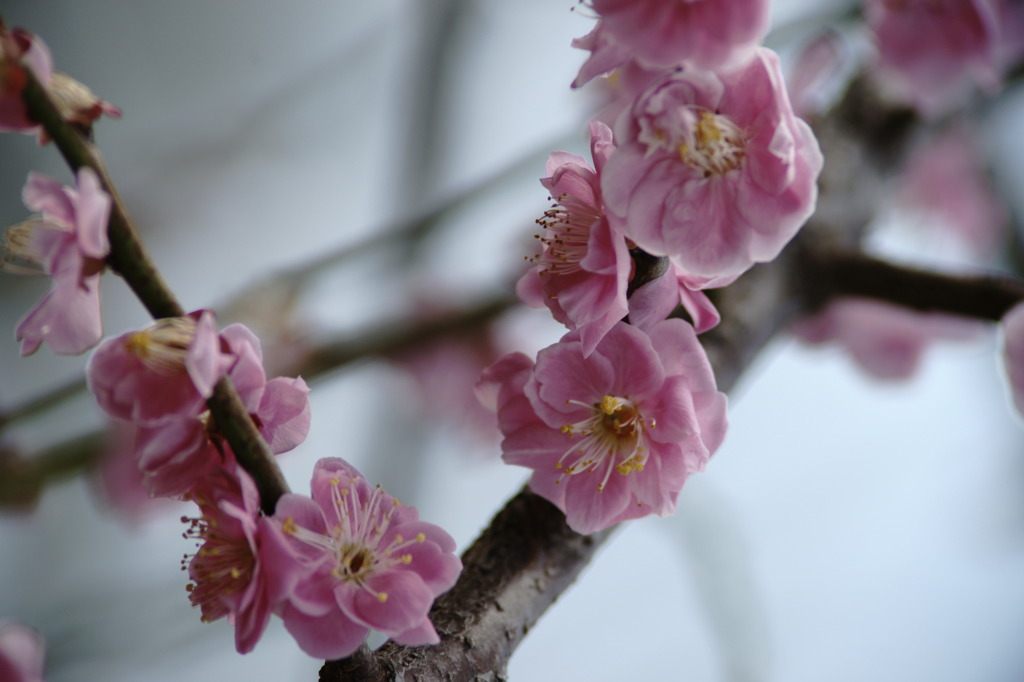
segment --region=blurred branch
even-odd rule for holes
[[[64,120],[49,94],[27,65],[24,70],[27,79],[22,96],[29,116],[41,124],[73,171],[88,166],[95,171],[112,200],[108,231],[111,251],[107,259],[108,265],[121,276],[154,318],[183,316],[184,311],[163,279],[139,238],[137,230],[120,197],[98,150],[78,128]],[[213,395],[207,402],[211,415],[230,445],[240,465],[252,475],[259,489],[264,510],[271,514],[278,497],[289,490],[269,448],[264,441],[229,379],[225,377],[217,383]]]
[[[422,346],[427,342],[480,329],[518,302],[513,295],[501,294],[464,309],[437,315],[426,320],[404,325],[388,322],[353,339],[333,340],[312,348],[302,363],[289,369],[295,374],[314,380],[345,365],[370,357],[386,357]],[[0,508],[15,506],[20,490],[37,492],[50,483],[67,476],[84,472],[97,464],[101,456],[104,430],[100,429],[73,438],[26,459],[0,456]]]
[[[1017,303],[1024,300],[1024,281],[1010,277],[990,275],[975,276],[943,274],[890,263],[859,252],[808,248],[801,251],[801,266],[811,286],[804,288],[804,296],[810,310],[817,310],[836,297],[853,296],[873,298],[922,312],[943,313],[997,322]]]
[[[24,458],[9,450],[0,448],[0,508],[16,510],[30,508],[35,504],[45,487],[60,480],[79,474],[82,470],[93,467],[101,458],[106,436],[104,430],[97,430],[65,441],[29,458]]]

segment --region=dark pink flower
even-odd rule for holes
[[[620,322],[602,340],[592,354],[584,356],[577,331],[539,353],[535,365],[522,353],[508,354],[485,371],[478,385],[481,395],[498,413],[504,461],[533,469],[530,488],[563,510],[570,527],[580,533],[592,533],[624,520],[655,514],[663,516],[674,512],[678,495],[689,473],[701,470],[724,437],[726,425],[726,397],[717,390],[711,368],[691,326],[676,318],[653,325],[649,334]]]
[[[0,21],[0,132],[17,132],[35,134],[39,132],[39,125],[28,118],[22,98],[22,91],[26,82],[24,70],[27,66],[41,82],[48,83],[52,77],[53,71],[51,54],[41,39],[23,29],[15,28],[8,31]]]
[[[566,152],[554,152],[547,161],[547,177],[540,181],[549,191],[555,204],[538,222],[544,229],[544,235],[537,235],[543,246],[540,254],[530,259],[535,265],[520,281],[516,289],[523,301],[532,305],[546,305],[557,320],[569,328],[579,330],[585,353],[591,352],[606,332],[629,312],[626,293],[631,263],[625,239],[606,217],[600,190],[600,172],[612,150],[612,132],[606,125],[594,121],[591,125],[591,148],[596,170],[587,165],[583,158]]]
[[[879,74],[897,94],[910,101],[925,115],[937,115],[947,111],[968,95],[975,84],[989,91],[998,88],[1000,82],[997,13],[993,0],[866,0],[865,17],[875,34],[879,52]]]
[[[875,300],[852,298],[834,300],[826,309],[812,317],[801,320],[790,328],[795,336],[806,343],[814,345],[834,343],[843,348],[861,369],[877,379],[891,381],[908,379],[915,374],[925,350],[935,340],[963,340],[974,338],[981,328],[978,322],[948,315],[920,313]]]
[[[51,53],[40,38],[23,29],[15,28],[8,31],[0,19],[0,132],[16,132],[39,135],[41,144],[48,139],[39,125],[28,117],[22,98],[22,92],[27,81],[25,67],[29,68],[42,85],[46,86],[58,110],[65,120],[89,130],[93,122],[104,114],[118,119],[122,114],[118,108],[94,95],[87,87],[64,74],[53,70]]]
[[[437,643],[439,639],[427,615],[435,597],[451,588],[461,570],[461,562],[453,553],[456,545],[450,536],[437,526],[420,521],[415,508],[402,505],[379,487],[374,488],[350,465],[337,457],[318,461],[311,484],[312,499],[291,493],[279,499],[274,518],[289,537],[294,550],[303,554],[303,564],[314,572],[299,584],[278,612],[303,651],[314,657],[333,659],[350,655],[364,641],[370,628],[384,633],[398,643],[410,646]]]
[[[303,576],[287,540],[277,525],[260,516],[259,496],[254,483],[247,473],[238,467],[218,469],[200,481],[189,493],[189,498],[200,506],[199,518],[181,518],[190,525],[185,535],[202,543],[186,566],[192,583],[188,586],[190,602],[201,609],[203,622],[210,622],[225,617],[235,626],[236,649],[242,654],[252,650],[265,629],[273,611]],[[267,573],[267,565],[285,568]]]
[[[136,456],[146,487],[153,496],[178,496],[187,490],[199,479],[217,468],[231,465],[234,461],[234,455],[209,413],[201,405],[192,413],[184,413],[153,423],[139,426],[135,444]],[[235,324],[224,329],[220,335],[222,348],[231,362],[227,375],[274,455],[286,452],[303,442],[308,434],[310,423],[308,388],[303,380],[279,377],[267,382],[262,365],[262,356],[258,339],[245,326]]]
[[[34,630],[17,622],[9,622],[0,625],[0,679],[4,682],[43,682],[44,656],[44,639]]]
[[[1024,415],[1024,303],[1019,303],[1008,312],[1002,319],[1002,324],[1004,340],[1003,351],[1003,360],[1010,386],[1013,402],[1019,414]]]
[[[99,278],[105,266],[104,260],[109,251],[107,236],[110,197],[100,186],[97,176],[90,168],[83,168],[78,171],[76,188],[61,186],[56,180],[37,173],[30,173],[23,191],[23,201],[30,210],[38,212],[40,216],[10,228],[4,236],[4,246],[9,262],[6,269],[18,272],[32,272],[36,267],[51,277],[51,289],[16,326],[16,339],[22,342],[21,355],[33,354],[44,341],[56,354],[77,355],[97,344],[103,332],[99,295]],[[17,262],[28,264],[22,268]]]
[[[761,47],[742,69],[719,73],[688,67],[672,73],[651,85],[616,123],[617,150],[606,163],[601,180],[606,209],[624,222],[623,233],[647,253],[670,256],[691,283],[702,287],[726,285],[755,263],[773,259],[813,212],[817,198],[816,179],[822,165],[822,156],[811,129],[793,114],[782,78],[776,54]]]
[[[160,319],[141,330],[107,340],[95,350],[87,367],[87,376],[90,389],[102,408],[112,417],[137,423],[141,426],[152,425],[168,419],[194,416],[200,413],[204,402],[212,393],[213,387],[229,366],[231,358],[222,351],[211,312],[197,311],[188,316]]]
[[[631,51],[637,59],[652,66],[669,67],[688,61],[707,67],[734,66],[745,62],[769,28],[769,4],[767,0],[646,0],[592,0],[592,6],[600,16],[600,22],[611,40]]]

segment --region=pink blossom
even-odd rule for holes
[[[303,554],[304,565],[314,572],[297,587],[278,612],[303,651],[314,657],[332,659],[351,655],[364,641],[370,628],[381,632],[407,647],[436,643],[440,640],[427,615],[434,598],[451,588],[462,568],[452,538],[438,526],[419,521],[417,509],[402,505],[379,487],[373,488],[350,464],[336,457],[318,461],[312,479],[312,499],[291,493],[279,499],[274,517],[292,541],[292,547]]]
[[[529,483],[532,490],[562,509],[572,530],[588,534],[628,519],[654,514],[664,516],[674,512],[679,492],[690,473],[701,470],[724,437],[726,425],[726,397],[717,390],[711,368],[691,326],[673,318],[654,325],[648,334],[622,322],[612,328],[589,357],[583,354],[578,332],[571,332],[559,342],[539,352],[536,365],[521,353],[507,354],[484,372],[477,387],[498,414],[504,461],[535,470]]]
[[[225,617],[235,626],[236,649],[242,654],[251,651],[267,626],[271,613],[303,576],[290,545],[277,525],[259,515],[259,494],[250,476],[237,466],[214,471],[193,488],[189,496],[200,508],[199,518],[181,518],[190,525],[185,535],[203,543],[186,566],[192,583],[188,586],[190,602],[201,609],[203,622],[210,622]],[[268,566],[281,566],[283,570],[266,571]]]
[[[540,254],[530,259],[535,266],[518,281],[517,293],[529,306],[548,306],[556,320],[579,332],[584,353],[589,355],[607,332],[628,314],[656,322],[662,320],[682,302],[698,322],[697,331],[701,333],[718,322],[717,313],[704,293],[690,290],[700,286],[676,272],[646,284],[627,302],[627,289],[634,267],[625,238],[607,217],[601,194],[601,171],[613,151],[612,132],[604,123],[591,122],[591,145],[595,168],[590,168],[581,157],[565,152],[555,152],[548,158],[546,178],[541,181],[557,203],[537,222],[546,229],[544,235],[537,235],[543,246]]]
[[[1024,303],[1018,303],[1002,318],[1002,324],[1004,340],[1003,355],[1004,366],[1009,380],[1012,398],[1018,413],[1024,416]]]
[[[651,255],[669,255],[690,280],[704,287],[726,285],[755,263],[773,259],[813,212],[817,197],[816,181],[823,159],[810,127],[794,116],[783,83],[777,55],[760,47],[751,61],[741,69],[720,73],[688,67],[667,75],[649,87],[619,119],[616,128],[617,149],[604,167],[601,182],[606,208],[625,223],[624,234]]]
[[[62,73],[54,71],[50,51],[40,38],[23,29],[15,28],[7,31],[0,19],[0,132],[17,132],[29,134],[39,134],[41,143],[48,140],[38,124],[29,118],[22,99],[22,92],[27,81],[25,67],[29,68],[42,85],[47,87],[50,95],[63,118],[88,130],[94,121],[104,114],[118,119],[122,114],[118,108],[94,95],[87,87]]]
[[[986,90],[995,90],[1000,84],[997,15],[994,0],[866,0],[865,13],[868,24],[874,31],[879,52],[879,76],[899,95],[909,100],[925,115],[932,116],[944,113],[964,99],[975,84]]]
[[[226,370],[231,359],[223,352],[210,311],[197,311],[187,316],[160,319],[141,330],[104,341],[93,354],[87,367],[87,377],[90,389],[100,405],[110,416],[142,425],[151,425],[170,418],[193,416],[199,413],[204,400],[212,394],[213,386]]]
[[[43,682],[44,656],[44,645],[42,637],[34,630],[19,623],[9,622],[0,625],[0,680],[7,682]]]
[[[901,174],[896,199],[906,209],[925,215],[932,224],[947,228],[959,237],[960,242],[978,255],[989,256],[995,253],[1003,241],[1008,218],[1006,207],[993,189],[987,177],[973,135],[965,125],[958,125],[929,140],[918,148],[907,162]]]
[[[769,3],[765,0],[687,0],[592,0],[592,6],[599,15],[603,30],[619,45],[632,51],[636,58],[652,66],[667,67],[690,61],[704,67],[736,66],[749,59],[754,48],[767,31],[769,23]]]
[[[824,310],[812,317],[801,320],[790,328],[794,335],[806,343],[814,345],[835,343],[845,350],[862,370],[877,379],[891,381],[908,379],[915,374],[925,351],[931,342],[937,340],[966,340],[974,337],[981,330],[978,322],[948,315],[920,313],[879,301],[854,298],[845,298],[834,301]]]
[[[591,148],[596,170],[589,167],[583,158],[566,152],[554,152],[547,161],[547,177],[540,181],[550,192],[555,204],[538,222],[544,229],[544,235],[537,235],[543,244],[541,253],[531,259],[535,266],[518,283],[517,292],[527,304],[547,306],[557,320],[571,329],[579,329],[585,353],[591,352],[606,332],[629,312],[626,292],[631,263],[625,239],[606,217],[601,195],[599,174],[612,150],[612,132],[606,125],[594,121],[591,125]]]
[[[209,413],[199,406],[194,413],[177,415],[151,424],[139,426],[135,446],[138,465],[143,474],[143,481],[150,494],[156,496],[178,496],[187,490],[200,478],[219,467],[230,466],[234,461],[234,455]],[[306,439],[310,425],[310,411],[307,387],[304,380],[280,377],[267,382],[262,365],[262,356],[258,339],[245,326],[235,324],[224,329],[220,335],[222,346],[233,360],[227,374],[273,454],[288,452]]]
[[[51,54],[43,42],[37,37],[23,29],[17,28],[7,31],[0,21],[0,132],[18,132],[32,134],[39,132],[39,125],[29,118],[22,99],[22,92],[27,81],[24,70],[27,65],[41,82],[48,83],[53,73]]]
[[[90,168],[83,168],[78,171],[76,188],[61,186],[56,180],[37,173],[30,173],[23,191],[23,200],[27,207],[42,215],[8,229],[3,238],[9,264],[6,269],[18,272],[33,272],[38,268],[51,277],[51,289],[16,326],[16,339],[22,342],[21,352],[23,356],[35,353],[44,341],[56,354],[78,355],[100,342],[103,332],[99,295],[99,278],[105,266],[104,260],[109,251],[107,228],[111,198],[100,186],[97,176]],[[18,261],[28,266],[19,267]]]

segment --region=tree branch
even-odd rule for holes
[[[111,251],[107,259],[108,265],[121,276],[155,319],[185,315],[184,310],[163,279],[139,238],[138,232],[119,195],[99,152],[80,130],[63,119],[49,94],[29,67],[23,66],[27,79],[22,96],[29,116],[41,124],[73,171],[86,166],[94,170],[112,200],[108,231]],[[229,379],[225,377],[218,382],[213,395],[207,402],[215,421],[227,440],[240,464],[254,477],[261,494],[261,504],[266,513],[272,513],[277,500],[288,488],[270,450],[247,411]]]

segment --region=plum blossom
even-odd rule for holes
[[[33,354],[45,342],[53,352],[64,355],[77,355],[97,344],[103,336],[99,294],[99,281],[109,249],[107,226],[111,201],[92,169],[84,167],[78,171],[75,188],[61,186],[55,179],[36,173],[30,173],[23,191],[23,200],[27,207],[41,215],[9,228],[3,236],[4,269],[24,273],[34,273],[40,269],[51,278],[51,289],[16,326],[16,339],[22,342],[21,351],[22,356]]]
[[[214,385],[224,374],[230,361],[229,355],[223,353],[210,311],[197,311],[187,316],[159,319],[141,330],[105,340],[94,352],[87,367],[87,377],[90,389],[100,405],[110,416],[142,425],[155,424],[170,418],[193,416],[212,393]]]
[[[550,192],[555,204],[538,222],[544,229],[544,235],[537,235],[542,244],[541,253],[530,259],[534,266],[517,284],[517,294],[530,305],[546,305],[556,319],[571,329],[579,329],[585,353],[590,353],[607,331],[628,313],[627,287],[631,263],[625,239],[607,220],[601,196],[599,175],[612,149],[612,132],[606,125],[594,121],[591,125],[591,148],[596,170],[590,167],[582,157],[566,152],[554,152],[548,159],[546,168],[548,176],[540,181]]]
[[[226,617],[235,628],[236,649],[242,654],[251,651],[266,628],[273,610],[294,588],[295,583],[303,577],[288,542],[278,526],[260,515],[258,492],[250,476],[238,466],[218,469],[198,483],[189,493],[189,498],[200,507],[199,517],[181,517],[188,526],[185,536],[203,543],[183,564],[192,582],[188,585],[189,601],[201,609],[203,622],[210,622]],[[267,565],[279,565],[285,568],[268,574]]]
[[[312,571],[277,610],[302,650],[311,656],[330,659],[348,656],[358,648],[372,629],[382,632],[401,645],[414,646],[436,643],[440,640],[427,615],[434,598],[452,587],[462,568],[452,538],[440,527],[420,521],[416,509],[401,504],[378,486],[372,488],[356,469],[340,458],[326,458],[316,464],[311,485],[312,498],[289,493],[278,501],[274,518],[291,541],[292,550],[302,554],[302,565]]]
[[[484,372],[477,386],[482,399],[498,413],[504,462],[534,469],[529,488],[564,511],[568,525],[579,533],[592,533],[622,521],[652,514],[664,516],[674,512],[680,490],[690,473],[701,470],[724,438],[726,426],[726,397],[717,391],[710,364],[691,327],[680,319],[668,319],[653,326],[649,334],[622,322],[613,327],[588,357],[583,354],[578,332],[572,332],[538,354],[536,365],[522,353],[507,354]]]
[[[958,246],[963,246],[976,255],[987,257],[993,255],[1002,244],[1008,219],[1006,206],[993,189],[987,177],[971,130],[965,125],[955,125],[915,150],[903,169],[899,181],[896,199],[901,208],[926,217],[928,225],[944,227],[957,237]]]
[[[911,102],[927,117],[944,113],[968,95],[975,84],[988,92],[997,89],[1000,83],[998,13],[994,0],[866,0],[865,13],[868,24],[874,32],[879,53],[878,74],[886,85],[897,95]]]
[[[538,222],[544,229],[544,234],[536,236],[542,243],[541,253],[529,259],[535,265],[518,281],[517,292],[523,301],[536,307],[547,306],[555,318],[572,330],[579,330],[584,353],[590,354],[607,331],[627,315],[663,319],[681,302],[697,322],[697,332],[703,332],[718,322],[717,313],[704,293],[692,290],[698,286],[680,273],[659,277],[640,288],[644,291],[627,301],[627,290],[635,267],[626,239],[606,213],[600,187],[602,169],[613,151],[612,132],[605,124],[595,121],[590,125],[593,169],[581,157],[567,152],[554,152],[547,161],[548,176],[540,181],[550,192],[555,203]]]
[[[631,57],[646,65],[654,67],[671,67],[687,61],[706,67],[738,66],[751,57],[754,48],[767,32],[769,21],[769,2],[765,0],[687,0],[592,0],[592,6],[600,18],[594,33],[596,49],[585,70],[602,74],[612,69],[604,67],[620,58]]]
[[[1003,360],[1006,373],[1009,380],[1013,402],[1019,414],[1024,415],[1024,303],[1018,303],[1002,318],[1002,325],[1004,341],[1003,352]]]
[[[22,99],[22,92],[27,81],[25,69],[30,69],[35,77],[48,88],[49,93],[62,116],[66,120],[88,130],[94,121],[104,114],[114,118],[121,117],[121,111],[113,105],[98,98],[87,87],[62,73],[54,71],[50,51],[39,37],[23,29],[15,28],[8,31],[0,19],[0,132],[17,132],[29,134],[39,134],[41,143],[48,140],[38,124],[29,118]]]
[[[42,637],[33,629],[16,622],[8,622],[0,625],[0,680],[7,682],[43,682],[44,656],[44,645]]]
[[[671,73],[652,84],[618,120],[615,133],[618,149],[607,161],[600,183],[607,211],[624,223],[624,235],[650,254],[668,256],[694,282],[701,287],[726,285],[755,263],[773,259],[813,212],[817,196],[816,179],[824,161],[811,129],[793,114],[775,53],[760,47],[752,60],[740,69],[720,73],[687,67]]]
[[[931,342],[938,340],[967,340],[975,337],[981,328],[978,322],[948,315],[918,312],[879,301],[856,298],[844,298],[833,301],[826,309],[811,317],[801,320],[790,328],[797,338],[810,345],[834,343],[844,349],[861,369],[874,378],[886,381],[907,380],[915,374],[925,351]]]
[[[96,378],[90,363],[90,378],[94,387],[104,387],[97,395],[102,405],[115,417],[137,414],[133,450],[147,490],[154,496],[180,496],[198,480],[219,467],[233,465],[234,455],[202,401],[211,394],[213,383],[226,372],[273,454],[288,452],[306,439],[310,423],[308,388],[301,378],[266,379],[259,341],[244,325],[231,325],[216,336],[211,313],[204,311],[197,319],[194,342],[186,349],[189,318],[181,318],[169,329],[173,343],[169,350],[154,343],[158,351],[138,356],[131,351],[147,347],[148,341],[115,344],[97,351]],[[209,358],[191,363],[199,368],[188,370],[188,353]],[[154,370],[145,363],[163,354],[167,356]],[[126,388],[123,396],[112,395],[110,386]],[[114,367],[114,373],[104,376],[100,367]],[[199,390],[194,376],[202,377],[203,391]]]

